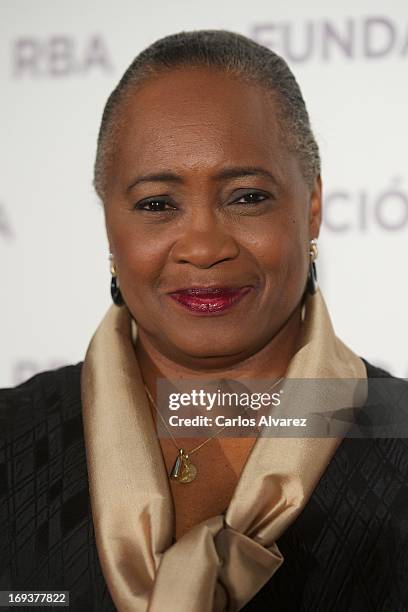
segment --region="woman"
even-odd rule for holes
[[[408,605],[407,570],[407,449],[404,439],[352,439],[345,437],[213,437],[196,439],[159,436],[158,384],[162,380],[199,380],[217,383],[310,378],[360,381],[389,375],[364,362],[335,336],[316,278],[315,260],[321,217],[321,187],[319,154],[299,87],[283,59],[243,36],[223,31],[204,31],[172,35],[155,43],[135,59],[108,100],[101,124],[95,168],[95,187],[104,204],[110,252],[113,304],[91,341],[84,363],[40,374],[18,388],[2,392],[3,447],[2,498],[2,589],[69,589],[72,610],[194,611],[251,610],[406,610]],[[361,407],[362,398],[347,384],[331,395],[313,397],[313,412]]]

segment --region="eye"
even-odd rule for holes
[[[252,205],[254,205],[262,202],[270,197],[268,194],[258,191],[252,191],[246,193],[242,195],[237,199],[232,202],[232,204],[238,204],[242,203]]]
[[[164,212],[168,211],[175,210],[174,207],[170,206],[166,198],[161,198],[155,197],[157,198],[152,198],[141,201],[135,204],[134,209],[143,210],[150,212]],[[165,207],[166,205],[169,206],[167,209]]]

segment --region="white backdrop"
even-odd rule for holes
[[[240,32],[276,50],[287,59],[303,90],[322,155],[325,196],[324,224],[319,243],[318,274],[338,335],[359,354],[400,376],[408,377],[406,316],[408,303],[407,271],[408,231],[407,111],[408,107],[408,12],[405,0],[382,2],[345,0],[341,3],[253,0],[249,3],[184,0],[151,0],[147,3],[130,0],[2,0],[0,7],[0,67],[1,89],[0,141],[0,252],[1,259],[0,386],[15,384],[41,370],[82,360],[88,341],[110,303],[109,266],[102,211],[92,187],[92,171],[98,127],[105,99],[135,55],[155,39],[181,30],[222,28]]]

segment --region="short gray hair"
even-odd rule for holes
[[[155,42],[144,50],[134,59],[109,97],[104,110],[99,132],[96,157],[94,168],[94,186],[99,196],[103,199],[105,194],[107,169],[114,155],[116,139],[120,122],[118,107],[123,99],[138,85],[151,77],[178,67],[214,67],[260,86],[277,97],[281,123],[281,132],[289,149],[297,154],[302,173],[308,185],[312,187],[315,179],[320,173],[320,158],[318,146],[312,131],[306,106],[299,85],[284,59],[269,49],[242,35],[224,30],[198,30],[200,31],[183,32],[167,36]]]

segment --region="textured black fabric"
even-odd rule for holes
[[[101,572],[95,544],[88,491],[88,483],[81,414],[80,387],[81,364],[41,373],[18,387],[0,391],[0,590],[70,590],[70,610],[104,612],[115,610]]]
[[[37,589],[70,590],[71,610],[78,612],[106,612],[115,610],[101,571],[95,544],[90,506],[81,413],[80,390],[81,363],[37,375],[17,388],[0,390],[0,590]],[[304,612],[365,611],[408,612],[408,445],[406,439],[356,439],[344,438],[301,515],[277,542],[285,559],[284,564],[243,610],[247,612]],[[369,378],[390,377],[388,373],[365,363]],[[402,381],[396,388],[396,394],[406,395],[408,384]],[[392,398],[387,398],[382,410],[388,415],[393,408]]]

